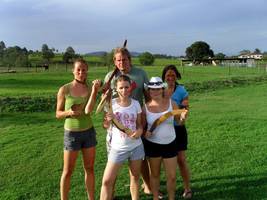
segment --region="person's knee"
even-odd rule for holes
[[[87,165],[83,167],[85,168],[84,169],[87,174],[93,174],[94,172],[94,165]]]
[[[64,168],[62,173],[62,177],[69,178],[67,177],[71,177],[72,173],[73,173],[74,169],[73,167],[67,167],[69,168]]]
[[[110,188],[114,186],[113,185],[115,181],[116,180],[114,180],[110,178],[106,178],[104,177],[102,181],[102,186]]]
[[[179,166],[185,166],[185,164],[186,160],[184,156],[177,156],[177,161]]]
[[[158,179],[160,178],[160,174],[158,173],[151,173],[150,177],[151,175],[151,178]]]
[[[134,180],[139,180],[140,174],[139,172],[135,172],[131,174],[131,179]]]
[[[168,178],[169,180],[172,184],[175,183],[176,183],[176,176],[174,175],[175,176],[171,176]]]

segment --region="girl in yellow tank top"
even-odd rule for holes
[[[75,163],[80,149],[83,155],[83,161],[85,177],[85,184],[88,195],[88,199],[94,200],[95,187],[94,189],[95,182],[94,171],[95,149],[96,142],[95,133],[90,115],[94,107],[97,93],[100,87],[101,81],[99,80],[94,80],[90,89],[86,83],[88,67],[86,61],[79,59],[74,62],[73,70],[74,80],[60,88],[57,95],[57,99],[56,118],[61,119],[65,119],[64,130],[65,128],[64,137],[64,164],[60,184],[60,188],[61,200],[68,199],[68,195],[70,187],[70,179],[75,166]]]

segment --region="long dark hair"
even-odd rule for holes
[[[177,69],[175,65],[169,65],[165,66],[162,72],[162,80],[165,81],[165,76],[168,70],[171,70],[175,72],[177,79],[178,80],[180,80],[182,78],[180,73]]]

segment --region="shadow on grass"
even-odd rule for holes
[[[266,174],[253,174],[249,175],[238,175],[220,176],[216,176],[207,178],[199,179],[192,179],[192,189],[194,194],[192,199],[202,200],[213,199],[211,200],[233,199],[240,200],[238,199],[247,200],[258,200],[267,199],[267,181]],[[162,189],[161,189],[164,194],[164,199],[168,199],[167,198],[166,182],[162,180],[160,184]],[[148,200],[153,199],[151,195],[146,195],[140,191],[140,200]],[[127,200],[131,198],[129,192],[129,195],[117,195],[115,199],[122,200]],[[176,199],[182,199],[181,195],[182,193],[182,189],[178,189],[176,192]],[[177,186],[181,188],[181,185]]]
[[[192,180],[192,185],[194,192],[194,199],[223,199],[254,199],[252,200],[261,199],[267,199],[267,181],[266,174],[253,174],[247,175],[240,175],[218,176],[201,179],[196,179]]]
[[[116,197],[112,200],[130,200],[131,198],[130,192],[129,190],[129,195],[116,195]],[[140,192],[140,200],[153,200],[153,199],[152,195],[145,195],[144,193]]]

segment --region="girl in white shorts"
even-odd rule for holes
[[[125,75],[120,75],[116,81],[116,89],[118,94],[118,98],[112,99],[112,106],[113,112],[105,112],[103,126],[108,129],[109,140],[109,144],[108,161],[104,173],[102,183],[100,198],[102,200],[107,200],[112,199],[112,196],[114,184],[119,171],[124,161],[129,160],[130,182],[130,188],[131,196],[133,200],[139,199],[139,179],[141,168],[141,164],[144,157],[144,150],[141,138],[140,137],[143,132],[141,121],[141,113],[142,111],[139,102],[131,98],[130,97],[130,93],[131,81],[129,77]],[[126,128],[130,130],[130,134],[127,134],[119,129],[111,121],[115,118],[121,124]]]

